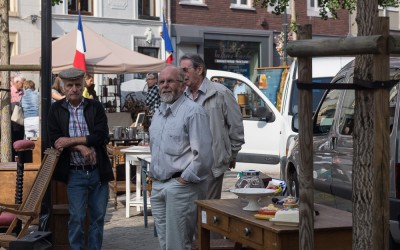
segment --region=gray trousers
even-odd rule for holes
[[[154,181],[152,188],[151,205],[152,213],[155,223],[161,250],[169,249],[170,250],[190,250],[197,223],[197,207],[194,201],[204,199],[206,198],[207,182],[182,184],[175,179],[172,179],[166,182]]]
[[[224,174],[216,178],[212,175],[214,174],[210,174],[207,179],[207,183],[208,187],[206,199],[208,200],[213,199],[221,199],[222,187],[223,182]]]

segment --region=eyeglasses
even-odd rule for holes
[[[175,79],[169,79],[165,80],[162,80],[158,82],[159,87],[160,86],[166,84],[170,85],[170,84],[178,82],[183,82],[183,81]]]
[[[192,67],[183,67],[181,68],[183,72],[187,73],[189,70],[190,69],[195,69]]]
[[[145,80],[154,80],[156,78],[148,78]]]

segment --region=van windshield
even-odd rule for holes
[[[290,100],[289,111],[289,115],[293,115],[298,113],[298,104],[299,100],[298,99],[298,95],[297,80],[293,80],[292,90],[292,94]],[[322,89],[313,89],[312,92],[312,98],[313,96],[312,105],[312,111],[315,112],[326,90]],[[313,83],[325,83],[329,84],[333,78],[334,77],[323,77],[321,78],[313,78]]]

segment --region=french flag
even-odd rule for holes
[[[163,18],[163,24],[162,33],[162,37],[165,43],[165,50],[167,55],[166,56],[166,62],[170,64],[172,64],[173,60],[174,60],[173,55],[174,50],[173,49],[172,44],[170,39],[167,25],[165,19],[164,15]]]
[[[80,69],[86,72],[85,54],[86,50],[85,42],[82,24],[81,16],[79,10],[78,15],[78,27],[76,41],[76,50],[73,65],[75,68]]]

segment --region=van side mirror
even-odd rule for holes
[[[292,118],[292,122],[291,126],[292,130],[293,131],[297,133],[298,133],[299,128],[299,124],[298,122],[299,118],[298,117],[298,113],[297,113],[295,114],[294,114]]]
[[[275,121],[275,117],[272,111],[267,108],[263,106],[259,107],[257,107],[253,108],[253,117],[264,118],[265,118],[267,123]]]

